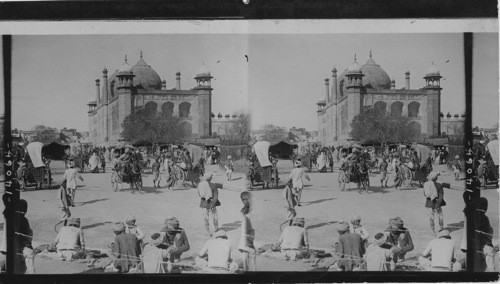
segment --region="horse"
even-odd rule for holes
[[[111,181],[114,191],[118,191],[118,184],[128,183],[133,194],[137,189],[142,195],[142,179],[140,161],[136,159],[132,159],[132,161],[124,163],[119,163],[115,164],[115,165]],[[123,186],[121,190],[123,192]]]
[[[339,176],[339,186],[341,186],[341,191],[345,191],[345,185],[348,184],[350,189],[350,182],[353,182],[357,184],[357,188],[359,193],[361,193],[361,187],[363,187],[368,194],[369,181],[368,168],[365,162],[355,162],[349,164],[346,168],[342,169],[341,173]]]

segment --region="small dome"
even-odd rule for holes
[[[121,73],[127,72],[130,73],[131,71],[131,67],[127,62],[127,58],[125,55],[125,61],[123,65],[118,69],[118,72]]]
[[[210,70],[203,64],[198,70],[197,76],[204,75],[210,75]]]
[[[332,70],[332,72],[337,72],[337,68],[334,66]]]
[[[361,72],[361,68],[359,64],[355,61],[352,65],[348,67],[347,72],[350,73],[359,73]]]
[[[426,76],[440,76],[440,72],[432,62],[432,65],[428,68],[426,72]]]

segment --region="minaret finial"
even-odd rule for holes
[[[140,53],[140,57],[142,60],[143,56],[143,53],[141,49]]]
[[[372,51],[370,49],[369,53],[369,57],[372,58]]]
[[[125,55],[125,63],[127,63],[127,55]]]
[[[356,62],[357,61],[356,54],[355,52],[354,57],[354,61]]]

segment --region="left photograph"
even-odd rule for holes
[[[83,273],[226,273],[250,270],[252,250],[251,226],[246,216],[250,211],[251,196],[247,189],[248,157],[251,153],[251,122],[248,106],[248,41],[246,35],[113,35],[13,36],[12,41],[12,128],[14,171],[21,193],[21,222],[16,225],[17,251],[16,273],[54,274]],[[220,196],[219,189],[228,189]]]

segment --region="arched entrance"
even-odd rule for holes
[[[386,102],[381,101],[377,101],[374,105],[374,109],[384,111],[385,113],[387,105]]]
[[[190,110],[191,104],[188,102],[182,102],[179,106],[179,117],[189,117]]]
[[[156,114],[157,110],[157,103],[152,101],[149,102],[145,104],[145,109],[148,114],[153,115],[151,114]]]
[[[162,115],[165,117],[172,117],[174,108],[174,103],[170,102],[167,102],[162,105]]]
[[[419,112],[420,103],[416,102],[411,102],[408,106],[408,116],[411,117],[417,117]]]
[[[403,103],[399,101],[397,101],[391,104],[391,115],[394,117],[400,117],[402,114],[403,107]]]

